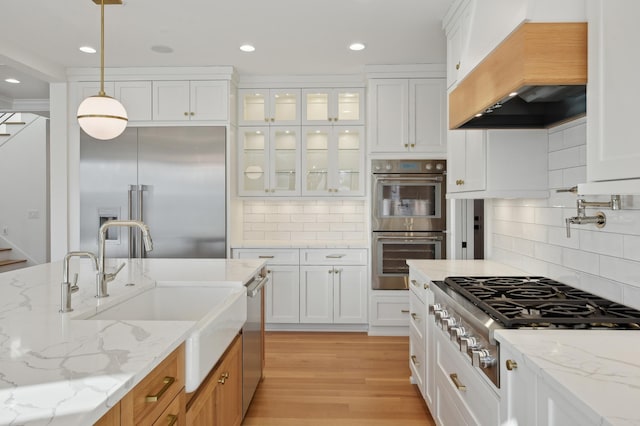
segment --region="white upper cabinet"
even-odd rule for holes
[[[148,121],[152,120],[152,86],[151,81],[118,81],[114,83],[114,97],[120,101],[124,106],[128,116],[129,122],[140,121]]]
[[[229,98],[228,81],[205,80],[201,81],[153,81],[153,119],[159,121],[187,121],[191,120],[204,121],[227,121],[229,116],[228,112]]]
[[[450,145],[448,158],[447,197],[468,199],[485,198],[548,198],[548,137],[547,130],[450,130]]]
[[[403,78],[394,78],[390,79],[369,79],[369,91],[371,110],[369,125],[371,146],[370,153],[446,153],[446,134],[445,130],[446,116],[446,96],[445,79],[441,78],[407,79]]]
[[[364,196],[364,169],[363,126],[303,126],[302,174],[303,178],[302,189],[302,195],[329,196]]]
[[[579,186],[579,193],[584,194],[595,193],[640,194],[640,144],[636,135],[637,101],[640,96],[640,84],[637,77],[637,71],[640,66],[640,53],[637,44],[640,39],[640,27],[637,20],[640,15],[640,2],[633,0],[588,0],[588,21],[589,41],[588,45],[589,81],[587,88],[587,181],[594,182]],[[598,181],[616,181],[607,183]]]
[[[271,125],[299,125],[301,122],[301,114],[300,89],[238,89],[239,124],[244,126],[251,125],[263,126],[268,124]]]
[[[333,124],[348,125],[359,125],[364,124],[364,89],[360,88],[356,88],[314,89],[302,89],[303,104],[302,115],[302,125],[329,125]]]
[[[270,127],[265,126],[261,127],[243,127],[239,129],[238,176],[238,191],[240,196],[293,196],[300,195],[299,177],[300,163],[300,143],[299,126],[276,126]]]

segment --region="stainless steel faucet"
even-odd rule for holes
[[[97,281],[97,292],[96,297],[100,298],[108,296],[107,289],[107,283],[113,280],[124,266],[123,262],[114,273],[105,273],[105,245],[107,230],[112,227],[138,227],[141,231],[146,251],[153,251],[153,244],[148,226],[144,222],[135,220],[111,220],[104,223],[99,230],[99,255]]]
[[[603,212],[599,211],[593,216],[586,216],[586,207],[592,207],[609,208],[612,210],[619,210],[621,207],[621,202],[620,195],[611,195],[611,201],[607,202],[598,202],[586,201],[582,198],[577,198],[577,216],[565,218],[567,239],[570,238],[570,224],[594,224],[599,228],[603,228],[606,223],[606,217]]]
[[[98,261],[96,257],[93,253],[85,251],[71,251],[65,255],[63,263],[63,281],[61,284],[61,307],[59,312],[64,313],[73,311],[71,304],[71,294],[78,291],[77,281],[78,276],[77,272],[74,277],[73,284],[70,282],[69,275],[69,262],[72,257],[86,257],[92,259],[96,270],[98,270]]]

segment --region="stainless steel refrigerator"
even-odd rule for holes
[[[108,230],[105,253],[111,257],[199,258],[226,258],[226,224],[225,127],[156,127],[151,128],[127,128],[122,135],[112,141],[98,141],[81,131],[80,160],[80,204],[81,210],[80,249],[98,252],[98,229],[103,222],[112,219],[141,219],[149,226],[154,245],[153,251],[146,253],[137,229],[115,227]]]

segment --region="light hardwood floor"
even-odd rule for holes
[[[408,337],[370,337],[363,333],[309,333],[267,332],[264,379],[259,386],[243,423],[244,426],[393,426],[428,426],[434,423],[417,387],[409,383],[410,371],[408,365]]]

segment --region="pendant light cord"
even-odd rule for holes
[[[101,0],[101,46],[100,50],[101,56],[101,84],[100,89],[99,96],[105,96],[104,85],[104,0]]]

